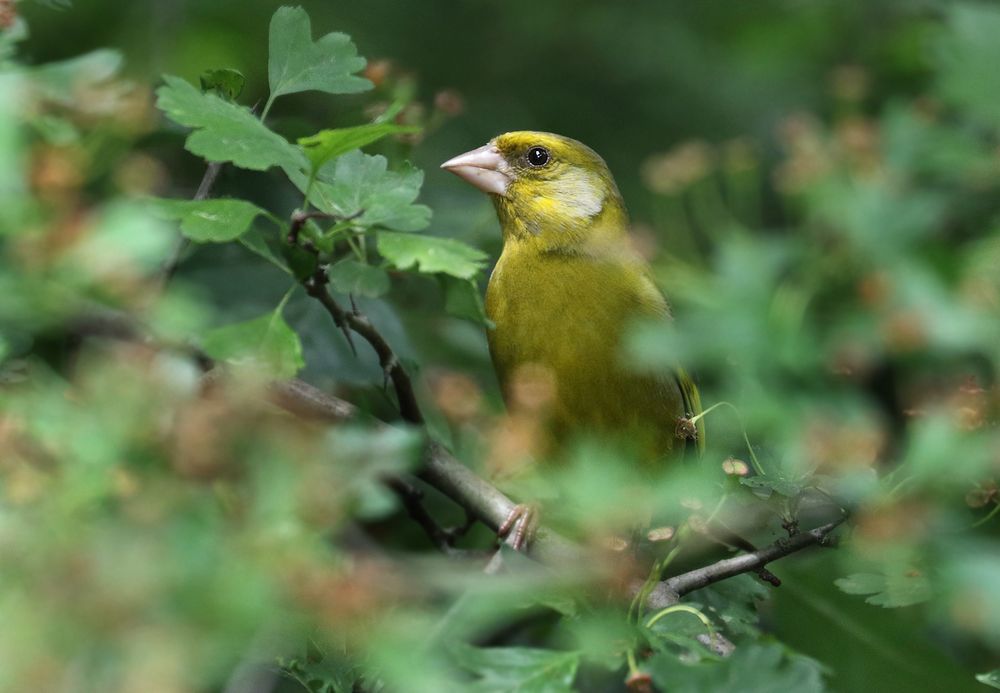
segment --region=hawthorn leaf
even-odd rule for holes
[[[481,251],[460,241],[448,238],[384,231],[379,231],[377,241],[378,251],[398,269],[414,269],[425,274],[442,273],[461,279],[471,279],[483,268],[487,256]]]
[[[272,17],[269,33],[269,71],[270,101],[281,95],[313,90],[337,94],[355,93],[371,89],[373,85],[369,80],[352,74],[364,69],[366,62],[364,58],[358,56],[354,45],[348,35],[336,32],[328,33],[313,43],[310,18],[304,8],[284,6],[278,9]]]
[[[279,378],[292,378],[304,365],[302,347],[298,336],[282,317],[283,304],[274,311],[248,321],[223,326],[210,331],[204,338],[202,348],[212,358],[238,364],[250,364],[263,368],[269,375]]]
[[[388,135],[419,132],[420,128],[413,126],[405,126],[392,123],[373,123],[352,127],[323,130],[311,136],[301,138],[297,141],[316,170],[331,159],[379,140]]]
[[[914,570],[899,570],[888,574],[868,573],[857,573],[835,580],[836,586],[847,594],[858,595],[867,595],[866,603],[887,608],[895,608],[913,605],[927,601],[932,595],[930,583],[924,575]]]
[[[235,101],[243,91],[247,79],[240,71],[230,68],[218,68],[204,71],[200,76],[200,84],[203,92],[214,92],[229,101]]]
[[[656,653],[644,663],[643,667],[651,672],[655,684],[662,689],[677,693],[701,693],[705,691],[739,691],[743,693],[769,693],[780,690],[794,691],[798,693],[818,693],[825,690],[822,665],[812,659],[789,651],[780,644],[772,643],[763,644],[748,642],[737,647],[732,655],[720,660],[705,658],[693,662],[681,659],[671,652],[661,651]]]
[[[478,678],[469,690],[484,691],[517,691],[521,693],[561,693],[571,691],[581,657],[580,652],[551,650],[521,647],[500,647],[482,648],[462,644],[452,650],[457,664]]]
[[[427,206],[414,203],[423,181],[423,172],[407,164],[401,171],[390,171],[385,157],[367,155],[356,149],[326,163],[318,172],[310,193],[310,200],[319,208],[328,213],[346,216],[362,211],[362,215],[353,221],[356,225],[367,227],[379,226],[400,231],[416,231],[424,228],[429,224],[431,213]],[[285,169],[291,180],[303,191],[308,187],[308,176],[301,170],[293,171]]]
[[[445,297],[445,310],[449,314],[492,329],[496,325],[486,317],[482,296],[475,282],[471,280],[457,278],[446,275],[439,275]]]
[[[185,80],[169,75],[164,77],[166,84],[157,90],[157,107],[164,111],[171,120],[195,130],[187,138],[185,149],[212,162],[231,162],[238,167],[254,170],[266,170],[275,166],[286,168],[306,168],[308,162],[300,149],[269,129],[245,107],[230,103],[215,94],[201,92]]]
[[[165,217],[179,220],[182,234],[190,240],[201,243],[208,242],[226,242],[236,239],[246,232],[256,217],[266,214],[265,210],[245,200],[218,198],[198,201],[190,200],[175,200],[159,199],[154,201],[155,209]]]
[[[331,285],[337,292],[353,294],[375,298],[383,295],[390,290],[390,279],[387,273],[381,268],[359,262],[352,259],[345,259],[333,265],[328,271],[328,277]]]

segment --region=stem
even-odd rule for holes
[[[691,418],[690,422],[693,426],[700,419],[715,409],[723,406],[727,406],[733,410],[740,424],[741,432],[751,459],[755,472],[762,477],[766,475],[754,452],[746,431],[746,427],[739,409],[734,405],[726,401],[721,401],[706,409],[696,416]]]
[[[991,511],[985,516],[971,525],[970,525],[969,529],[973,529],[985,524],[995,517],[1000,511],[1000,503],[996,503]]]
[[[704,624],[709,634],[711,644],[713,648],[716,647],[717,637],[716,631],[710,620],[699,610],[687,604],[676,604],[663,609],[657,613],[647,621],[646,628],[651,628],[657,622],[664,617],[672,613],[682,612],[694,615]]]

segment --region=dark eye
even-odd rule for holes
[[[543,147],[538,146],[530,148],[526,155],[527,160],[530,165],[536,167],[544,166],[549,160],[550,156],[548,150]]]

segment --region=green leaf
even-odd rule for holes
[[[313,135],[299,139],[298,143],[312,163],[314,168],[318,169],[325,163],[331,159],[379,140],[388,135],[419,132],[419,127],[398,125],[393,123],[374,123],[353,127],[323,130]]]
[[[347,293],[370,297],[378,297],[387,293],[390,287],[390,280],[388,275],[383,269],[350,259],[345,259],[332,266],[328,271],[328,275],[331,286],[340,293]]]
[[[460,279],[471,279],[483,268],[487,256],[481,251],[458,240],[431,236],[383,231],[378,233],[377,244],[379,252],[400,270],[413,268],[422,273],[443,273]]]
[[[258,229],[251,228],[239,238],[240,243],[252,252],[263,258],[283,271],[287,273],[291,273],[290,269],[282,260],[267,239]],[[276,243],[272,244],[277,247]]]
[[[301,150],[265,126],[246,108],[226,101],[214,94],[203,93],[184,80],[173,76],[164,76],[166,84],[157,90],[157,106],[177,123],[196,129],[188,136],[185,147],[191,152],[213,162],[231,162],[239,167],[254,170],[265,170],[274,166],[297,169],[305,168],[308,163]]]
[[[478,680],[470,690],[489,691],[517,691],[521,693],[559,693],[573,691],[572,686],[580,660],[580,653],[518,647],[479,648],[466,645],[455,647],[454,654],[458,665],[474,674]]]
[[[774,476],[769,475],[765,476],[746,477],[740,479],[741,485],[759,491],[766,497],[772,493],[791,498],[798,496],[802,490],[801,485],[789,480]]]
[[[122,54],[118,51],[110,49],[100,49],[65,60],[43,65],[33,69],[34,85],[47,99],[77,108],[79,95],[86,88],[104,83],[117,76],[124,62]]]
[[[860,595],[871,595],[864,599],[867,603],[888,608],[895,608],[908,606],[926,601],[932,596],[931,586],[927,578],[917,571],[901,569],[887,574],[867,573],[857,573],[835,580],[836,586],[847,594]]]
[[[243,91],[247,79],[240,71],[229,68],[218,68],[204,71],[200,76],[201,89],[206,92],[214,92],[228,101],[235,101]]]
[[[310,251],[298,244],[282,243],[280,248],[281,254],[287,264],[293,275],[300,281],[306,280],[314,274],[319,265],[319,259],[316,253]]]
[[[425,228],[429,223],[431,213],[428,207],[413,203],[419,193],[423,180],[423,172],[408,165],[401,171],[389,171],[386,158],[378,155],[370,156],[356,150],[328,162],[319,171],[311,191],[311,201],[325,212],[345,216],[364,210],[363,214],[351,223],[365,227],[380,226],[400,231],[415,231]],[[285,169],[291,180],[304,192],[308,184],[308,177],[301,169],[293,170]]]
[[[948,13],[948,32],[938,46],[939,81],[938,86],[942,96],[952,103],[965,108],[973,115],[994,127],[1000,124],[1000,73],[995,67],[1000,61],[1000,43],[996,39],[1000,29],[1000,8],[986,3],[962,3],[951,6]]]
[[[154,207],[165,217],[180,220],[182,234],[194,242],[225,242],[233,240],[245,233],[257,216],[267,214],[264,210],[245,200],[220,198],[199,201],[158,199],[154,201]]]
[[[284,378],[293,377],[304,365],[301,345],[298,336],[282,318],[282,304],[274,311],[248,321],[228,325],[211,330],[204,338],[202,345],[205,352],[214,359],[240,364],[252,364],[262,367],[273,377]]]
[[[327,34],[313,43],[310,20],[306,11],[300,7],[280,7],[271,19],[269,38],[269,69],[270,101],[281,95],[310,90],[314,90],[337,94],[354,93],[370,89],[373,85],[369,80],[353,75],[365,67],[366,61],[358,55],[354,45],[346,34],[334,32]]]
[[[748,643],[738,646],[733,654],[723,660],[703,659],[692,663],[668,652],[657,652],[642,667],[650,671],[657,686],[672,693],[701,693],[705,691],[739,691],[743,693],[771,693],[784,690],[799,693],[818,693],[825,690],[822,678],[822,668],[815,660],[787,651],[782,645]]]
[[[1000,689],[1000,669],[996,669],[989,672],[978,674],[975,677],[977,681],[991,687]]]
[[[495,325],[486,317],[482,296],[478,287],[475,282],[471,280],[461,279],[446,275],[438,275],[445,294],[445,309],[449,314],[492,329]]]

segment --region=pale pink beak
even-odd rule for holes
[[[511,167],[492,142],[481,147],[459,155],[443,163],[440,168],[450,171],[485,193],[504,196],[512,178]]]

